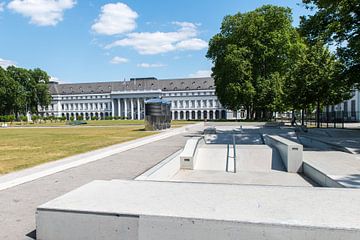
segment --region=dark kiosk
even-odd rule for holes
[[[169,100],[163,99],[152,99],[145,101],[145,130],[149,130],[150,131],[166,129],[171,127],[171,103]]]

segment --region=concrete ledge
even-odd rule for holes
[[[134,179],[137,180],[148,180],[165,181],[169,181],[180,169],[180,153],[184,150],[179,150],[162,161],[139,176]]]
[[[284,138],[277,135],[264,135],[265,143],[271,146],[276,148],[279,152],[283,162],[288,173],[289,172],[295,173],[299,172],[302,172],[303,154],[303,147],[302,145]]]
[[[181,153],[180,156],[180,168],[183,169],[189,169],[193,170],[195,166],[196,162],[196,158],[195,156],[197,148],[197,146],[199,142],[202,138],[198,137],[194,137],[186,141],[186,143],[184,149]]]
[[[176,240],[185,239],[217,239],[246,240],[250,239],[271,240],[285,240],[290,239],[299,240],[308,239],[331,240],[339,239],[356,240],[360,239],[360,205],[355,203],[360,202],[360,191],[353,189],[336,189],[293,187],[273,187],[192,183],[178,183],[143,181],[128,181],[115,180],[111,181],[94,181],[45,204],[38,207],[36,216],[37,228],[37,236],[39,240],[78,239],[108,239],[148,239],[172,239]]]
[[[318,184],[323,187],[341,188],[345,187],[344,186],[332,179],[324,173],[305,162],[303,164],[303,170],[304,174]]]

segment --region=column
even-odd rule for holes
[[[133,100],[135,99],[131,98],[130,102],[131,106],[131,119],[134,120],[134,101]]]
[[[125,113],[124,116],[126,120],[128,116],[127,105],[127,100],[125,97],[124,102],[124,109]]]
[[[121,100],[119,97],[118,102],[118,116],[121,117],[121,101],[119,100]]]
[[[140,120],[141,118],[140,113],[141,115],[140,107],[141,109],[140,102],[140,98],[138,98],[137,101],[137,119]]]
[[[204,110],[201,110],[201,119],[204,119]]]
[[[111,100],[112,112],[112,117],[114,117],[115,111],[114,102],[115,101]]]

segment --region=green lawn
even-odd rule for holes
[[[51,161],[111,145],[151,135],[157,133],[144,131],[144,121],[132,120],[110,120],[106,121],[90,121],[85,125],[66,127],[59,126],[70,126],[63,123],[50,122],[39,124],[27,124],[25,128],[15,127],[0,129],[0,174],[4,174],[13,171],[26,168],[46,162]],[[173,127],[179,127],[188,124],[195,123],[191,121],[172,121]],[[85,126],[94,126],[92,127],[83,127]]]
[[[82,127],[62,128],[16,128],[0,129],[0,174],[4,174],[13,171],[37,165],[42,163],[93,150],[115,144],[154,134],[157,132],[145,132],[142,125],[138,126],[107,127],[98,127],[86,128]]]

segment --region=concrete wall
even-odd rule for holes
[[[318,184],[323,187],[339,188],[343,188],[344,186],[332,179],[324,173],[317,169],[313,167],[309,164],[305,162],[303,164],[303,170],[304,174]]]
[[[283,162],[288,173],[289,172],[295,173],[299,172],[302,172],[303,154],[303,147],[302,145],[276,135],[265,135],[264,137],[266,144],[276,148],[279,152],[281,156]]]
[[[149,180],[164,181],[168,181],[173,176],[180,170],[180,153],[184,150],[180,150],[167,158],[144,173],[137,177],[135,180]]]

